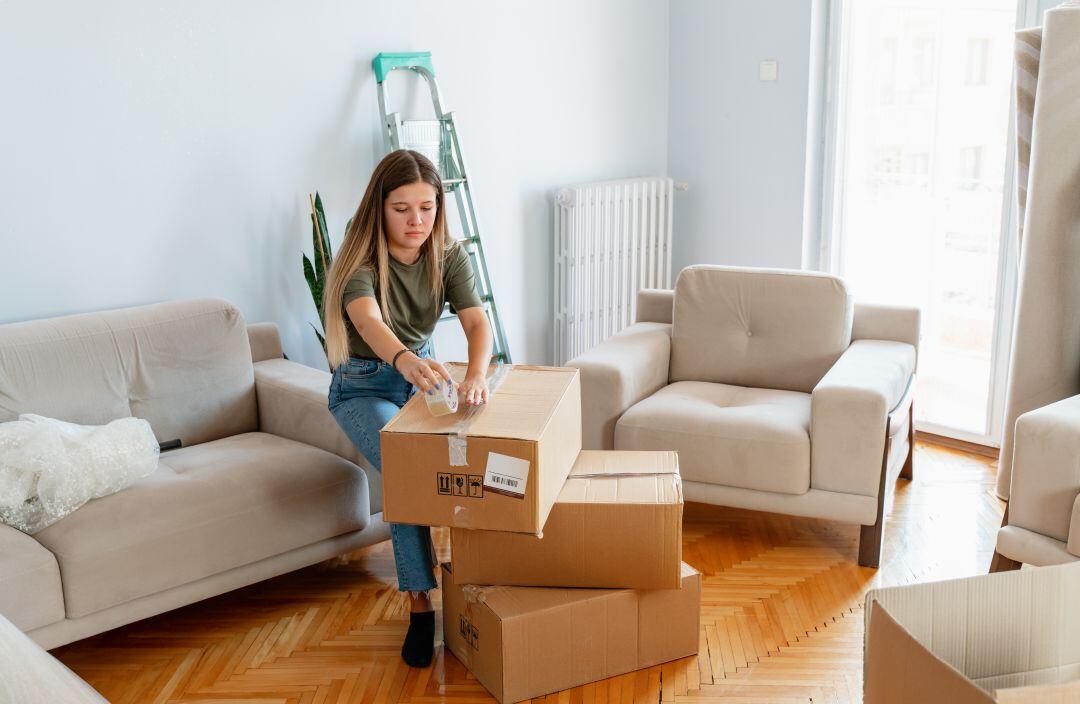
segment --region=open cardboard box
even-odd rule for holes
[[[897,704],[915,701],[926,704],[970,704],[1080,701],[1080,635],[1080,563],[987,575],[964,579],[910,585],[874,590],[867,594],[864,678],[864,704]]]
[[[468,584],[569,587],[656,589],[677,589],[681,583],[681,527],[683,499],[677,456],[675,452],[582,450],[546,522],[542,536],[493,531],[454,528],[451,532],[454,571],[458,580]]]
[[[385,522],[539,533],[581,448],[581,406],[579,373],[576,369],[516,365],[509,367],[499,388],[489,395],[489,402],[463,424],[469,412],[462,406],[457,413],[434,417],[419,393],[381,430],[383,517]],[[456,382],[464,378],[465,364],[446,365]]]

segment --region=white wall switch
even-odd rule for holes
[[[759,67],[759,81],[774,81],[778,80],[778,61],[761,61]]]

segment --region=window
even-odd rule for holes
[[[997,348],[1000,263],[1012,62],[995,58],[994,49],[1011,46],[1018,0],[934,0],[859,0],[841,3],[840,66],[834,67],[838,99],[830,119],[838,130],[830,173],[837,175],[827,186],[824,267],[843,275],[856,300],[918,306],[922,311],[922,338],[916,409],[918,425],[931,431],[991,442],[990,398],[997,398],[994,352]],[[964,89],[972,84],[982,86],[977,96]]]
[[[967,86],[984,86],[988,84],[990,52],[991,43],[989,38],[969,38],[967,43],[966,82]]]
[[[962,148],[959,153],[959,178],[958,187],[965,190],[973,190],[981,186],[985,177],[984,172],[984,154],[985,150],[983,146],[972,146]]]

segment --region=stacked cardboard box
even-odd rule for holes
[[[684,564],[680,589],[647,590],[574,589],[463,585],[455,579],[452,565],[442,565],[444,636],[446,645],[500,702],[515,702],[643,668],[696,653],[699,641],[700,574]]]
[[[384,521],[443,526],[452,528],[452,563],[442,567],[444,635],[446,645],[501,702],[517,701],[695,654],[699,644],[700,574],[681,562],[682,493],[675,453],[581,451],[580,384],[577,369],[513,366],[480,412],[433,417],[420,397],[413,398],[382,431]],[[465,368],[451,364],[450,371],[459,381]]]
[[[581,451],[544,526],[542,536],[501,531],[452,529],[451,534],[454,570],[459,581],[466,584],[605,588],[678,589],[681,583],[681,523],[683,504],[676,454],[671,452]]]
[[[540,533],[581,447],[580,379],[575,369],[513,366],[484,409],[469,418],[464,412],[433,417],[421,395],[415,395],[381,431],[384,520],[391,523],[420,524],[533,533]],[[456,382],[465,374],[461,365],[448,365]]]

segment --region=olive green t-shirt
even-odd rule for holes
[[[389,256],[389,283],[392,321],[385,321],[403,344],[412,349],[418,348],[429,339],[442,312],[445,302],[449,302],[455,311],[482,305],[476,290],[474,274],[468,253],[460,243],[454,243],[447,249],[443,265],[443,277],[444,291],[443,300],[434,302],[426,255],[422,255],[412,264],[405,264]],[[343,308],[358,297],[368,297],[380,300],[375,272],[360,267],[347,282],[342,299]],[[365,357],[378,357],[364,341],[345,312],[350,354]]]

